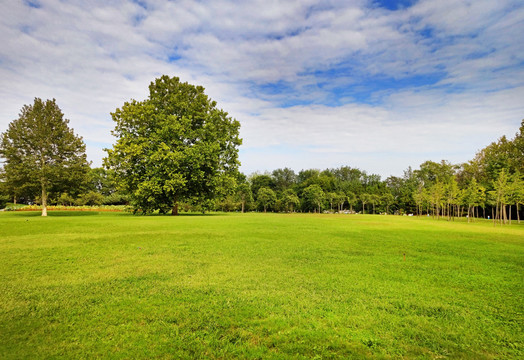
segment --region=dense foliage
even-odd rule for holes
[[[0,174],[3,181],[2,186],[4,193],[8,194],[15,202],[19,197],[27,202],[38,201],[43,205],[42,215],[46,216],[47,196],[57,197],[62,193],[69,192],[73,193],[82,187],[89,169],[89,165],[86,159],[85,145],[81,137],[76,136],[73,131],[68,125],[69,121],[64,116],[54,99],[44,101],[36,97],[33,105],[24,105],[18,119],[11,122],[6,132],[1,135],[0,144],[0,155],[4,160],[3,170]]]
[[[170,208],[175,215],[180,202],[191,202],[201,204],[213,199],[226,187],[234,184],[234,176],[238,168],[238,147],[241,143],[239,136],[239,122],[231,118],[204,94],[204,88],[181,82],[177,77],[162,76],[150,84],[148,99],[140,102],[136,101],[126,102],[122,108],[115,111],[112,116],[116,124],[113,134],[117,139],[113,148],[107,150],[108,156],[105,160],[105,165],[115,173],[121,189],[128,194],[135,209],[148,213],[157,210],[165,214]]]
[[[2,136],[0,153],[6,160],[0,174],[0,208],[9,201],[33,204],[46,203],[63,206],[78,205],[129,205],[143,213],[177,211],[179,206],[185,211],[221,210],[226,211],[317,212],[334,212],[380,214],[416,214],[451,220],[466,216],[469,221],[478,217],[495,219],[500,223],[509,223],[514,219],[520,222],[524,200],[524,120],[513,138],[502,137],[479,151],[472,160],[462,164],[453,164],[447,161],[425,161],[417,169],[407,168],[401,177],[391,176],[385,179],[360,169],[347,166],[331,169],[304,169],[297,173],[288,167],[264,173],[255,173],[248,176],[238,172],[239,123],[230,117],[205,95],[202,87],[180,82],[178,78],[164,76],[151,83],[149,99],[141,102],[131,101],[112,114],[116,127],[113,133],[118,139],[105,160],[106,168],[88,169],[83,141],[74,135],[54,100],[45,102],[35,98],[35,105],[24,107],[20,116]]]
[[[426,161],[415,170],[408,168],[402,177],[391,176],[384,180],[378,175],[347,166],[334,169],[319,170],[313,169],[302,170],[297,175],[291,168],[275,169],[272,173],[252,174],[246,181],[245,177],[239,188],[242,195],[233,195],[217,203],[218,208],[224,210],[250,210],[284,212],[296,211],[315,212],[346,212],[431,215],[437,218],[444,217],[451,220],[458,216],[467,216],[469,220],[478,217],[491,218],[503,223],[509,222],[513,219],[520,220],[524,198],[524,120],[519,130],[513,139],[502,138],[479,151],[472,161],[462,164],[452,164],[444,160],[440,162]],[[268,197],[269,190],[274,193],[274,197]],[[252,189],[246,196],[246,189]]]

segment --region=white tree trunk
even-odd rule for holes
[[[40,216],[47,216],[47,194],[44,186],[42,184],[42,196],[41,200],[42,204],[42,215]]]

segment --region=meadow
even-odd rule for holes
[[[178,359],[218,358],[281,359],[377,358],[392,359],[518,359],[524,356],[524,225],[495,226],[490,222],[438,221],[426,218],[369,215],[259,214],[223,214],[168,216],[135,216],[124,213],[73,212],[51,211],[46,219],[37,212],[0,212],[0,359],[65,358],[107,358],[122,359],[137,358]]]

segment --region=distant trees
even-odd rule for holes
[[[36,97],[32,105],[24,105],[18,119],[11,122],[6,132],[1,134],[0,145],[0,157],[5,159],[2,175],[2,179],[7,192],[13,197],[14,201],[20,197],[39,201],[42,205],[42,216],[47,216],[47,204],[49,195],[58,197],[63,192],[76,192],[86,183],[86,177],[89,167],[85,152],[86,148],[82,138],[74,134],[73,129],[69,128],[69,120],[65,119],[63,113],[56,103],[55,99],[44,101]]]
[[[347,166],[331,169],[304,169],[297,173],[289,167],[247,176],[238,172],[239,123],[230,117],[205,95],[203,88],[180,82],[178,78],[163,76],[150,84],[148,100],[127,102],[112,115],[116,125],[113,133],[118,139],[105,160],[105,168],[89,168],[82,138],[75,135],[54,100],[43,101],[37,98],[32,105],[23,107],[18,120],[13,121],[0,137],[0,157],[4,160],[0,172],[0,208],[8,202],[41,203],[45,217],[47,204],[76,205],[131,204],[134,210],[149,213],[156,211],[177,213],[179,205],[186,211],[220,210],[224,211],[335,212],[430,215],[437,219],[445,218],[449,221],[466,216],[469,222],[479,217],[492,218],[494,224],[510,224],[513,218],[520,222],[524,200],[524,119],[514,138],[502,137],[479,151],[471,161],[461,164],[452,164],[447,161],[424,161],[417,169],[407,168],[401,177],[391,176],[384,180],[378,175]]]
[[[319,214],[321,212],[324,201],[326,197],[324,192],[320,186],[316,184],[312,184],[305,188],[303,192],[303,197],[305,205],[308,209],[314,209],[314,211],[318,210]]]
[[[277,199],[276,196],[275,192],[271,189],[266,187],[261,187],[258,189],[257,196],[257,201],[263,206],[264,212],[264,214],[267,210],[267,208],[275,204]]]

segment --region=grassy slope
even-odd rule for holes
[[[392,216],[284,215],[262,214],[162,217],[137,217],[124,214],[68,213],[52,212],[46,220],[37,213],[0,213],[0,358],[64,357],[69,358],[111,357],[116,358],[309,358],[318,357],[439,358],[521,358],[524,354],[524,226],[494,227],[488,223],[471,224]]]

